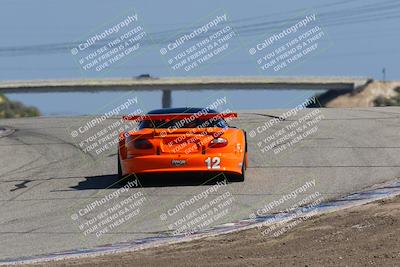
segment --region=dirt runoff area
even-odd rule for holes
[[[395,90],[396,88],[400,88],[400,81],[390,81],[386,82],[382,81],[373,81],[362,88],[358,90],[338,96],[335,98],[323,104],[326,107],[336,108],[343,107],[371,107],[375,106],[374,101],[379,97],[389,98],[394,97],[398,94]]]
[[[266,229],[254,229],[172,245],[168,245],[140,251],[88,258],[84,258],[30,265],[31,266],[137,266],[372,266],[400,266],[400,196],[392,199],[388,199],[308,219],[302,222],[278,237],[266,237],[260,233]]]

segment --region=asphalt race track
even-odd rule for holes
[[[118,190],[121,186],[115,185],[117,168],[116,146],[98,155],[85,153],[69,132],[87,122],[90,117],[49,117],[0,120],[0,153],[1,157],[0,164],[0,260],[96,246],[158,235],[162,231],[176,229],[170,224],[183,225],[176,222],[200,207],[207,201],[225,194],[232,202],[224,202],[229,209],[216,220],[211,222],[207,227],[246,218],[257,210],[315,179],[315,185],[300,194],[306,195],[318,192],[327,200],[382,182],[400,178],[400,108],[319,109],[324,118],[317,123],[317,130],[276,155],[272,150],[263,153],[260,149],[262,140],[310,113],[313,109],[302,110],[296,115],[278,123],[249,139],[249,166],[245,183],[231,183],[211,193],[205,198],[181,208],[172,215],[171,209],[218,184],[214,180],[205,184],[204,178],[187,176],[160,177],[141,179],[139,185],[128,190],[118,197],[119,201],[134,196],[145,199],[137,213],[110,231],[98,236],[93,233],[83,234],[89,224],[87,218],[76,216],[86,206]],[[252,110],[240,112],[239,119],[232,124],[245,129],[249,132],[280,114],[285,110]],[[299,196],[288,200],[268,211],[272,212],[290,207],[299,200]],[[108,202],[90,213],[95,216],[101,214],[112,202]],[[113,117],[102,124],[99,130],[119,120]]]

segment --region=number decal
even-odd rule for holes
[[[208,157],[205,161],[206,164],[208,169],[220,169],[220,161],[221,161],[219,157],[212,157],[214,158]]]
[[[206,164],[208,169],[211,169],[211,159],[209,156],[205,161]]]
[[[213,166],[212,164],[212,169],[220,169],[220,158],[218,157],[214,157],[212,160]]]

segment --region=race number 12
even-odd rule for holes
[[[205,161],[206,164],[208,169],[220,169],[220,158],[218,157],[208,157]]]

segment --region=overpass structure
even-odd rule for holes
[[[363,86],[373,80],[371,78],[363,77],[278,77],[257,76],[255,77],[244,76],[237,76],[233,77],[180,77],[158,78],[115,78],[52,80],[34,80],[12,81],[0,81],[0,92],[7,93],[16,93],[80,92],[121,91],[137,91],[158,90],[162,91],[162,107],[170,107],[172,102],[171,93],[174,90],[232,90],[243,89],[250,90],[261,89],[280,90],[284,89],[303,90],[338,90],[351,91]]]

